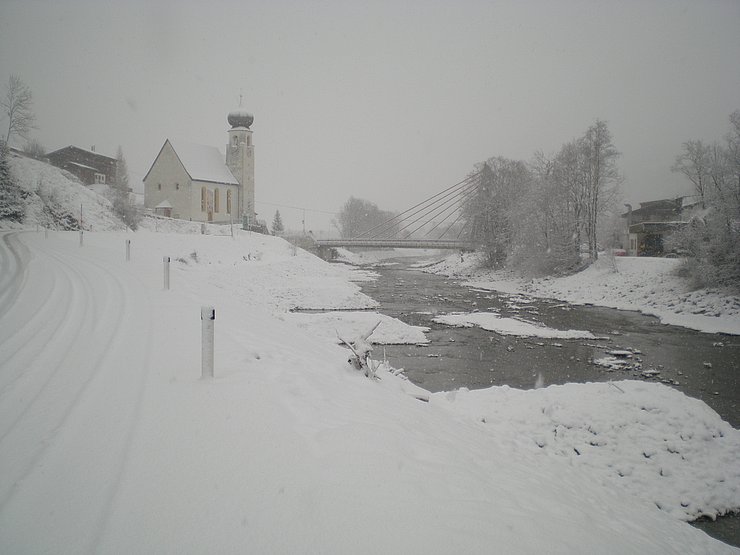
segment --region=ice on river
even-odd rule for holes
[[[537,337],[551,339],[596,339],[590,331],[574,330],[559,330],[542,325],[529,322],[518,319],[502,317],[500,314],[492,312],[476,312],[474,313],[456,313],[435,317],[434,321],[438,323],[458,327],[467,327],[478,326],[489,331],[493,331],[502,335],[511,335],[525,337]]]

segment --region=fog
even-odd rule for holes
[[[386,210],[402,210],[460,180],[479,162],[495,155],[528,160],[537,149],[549,153],[581,134],[598,118],[607,121],[622,160],[624,202],[631,203],[689,193],[688,183],[669,169],[683,142],[691,138],[720,139],[728,129],[727,115],[740,107],[740,1],[569,2],[310,2],[109,2],[0,0],[0,83],[4,87],[10,74],[17,74],[32,88],[38,129],[32,134],[50,151],[72,144],[114,156],[119,144],[124,150],[133,183],[141,180],[167,137],[225,148],[228,113],[240,104],[254,114],[257,212],[269,223],[278,207],[288,228],[300,228],[305,207],[306,229],[329,230],[332,216],[350,195],[371,200]]]

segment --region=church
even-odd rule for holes
[[[229,113],[227,119],[229,126],[225,160],[218,148],[167,139],[144,178],[145,207],[160,215],[180,219],[205,222],[224,223],[245,221],[246,226],[256,222],[254,206],[254,149],[251,126],[254,119],[252,114],[240,109]]]

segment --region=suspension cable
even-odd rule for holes
[[[378,238],[384,234],[388,233],[393,234],[397,234],[406,229],[421,219],[430,215],[441,207],[457,202],[460,196],[463,196],[476,187],[475,183],[469,181],[463,185],[458,187],[457,190],[447,192],[446,194],[430,204],[421,207],[410,213],[393,225],[400,225],[421,212],[421,215],[409,222],[402,228],[394,231],[392,226],[378,232],[371,238]]]
[[[399,224],[419,212],[418,211],[408,215],[408,213],[428,203],[434,199],[458,187],[465,188],[480,172],[469,176],[457,183],[430,197],[406,210],[387,220],[365,231],[355,238],[363,238],[379,228],[383,228],[390,225],[391,223],[400,218]],[[385,230],[378,233],[377,235],[385,232]],[[403,219],[400,217],[406,215]],[[424,208],[419,209],[423,210]]]
[[[464,214],[464,205],[476,194],[476,189],[471,189],[466,194],[465,198],[460,198],[460,203],[441,220],[425,233],[422,237],[426,237],[431,234],[431,233],[459,210],[460,213],[453,223],[436,239],[440,240],[450,229]]]

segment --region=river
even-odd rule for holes
[[[412,269],[412,258],[399,258],[370,267],[379,274],[378,280],[359,283],[365,293],[380,303],[379,311],[409,324],[429,327],[429,345],[385,345],[386,355],[394,367],[403,368],[411,381],[433,392],[465,387],[477,389],[498,385],[527,389],[540,385],[631,379],[660,381],[706,403],[735,428],[740,427],[740,338],[719,334],[708,334],[673,326],[661,325],[657,318],[634,312],[591,306],[575,306],[554,300],[504,294],[461,286],[460,281]],[[552,328],[587,330],[598,336],[597,340],[553,340],[499,335],[477,327],[461,328],[434,323],[435,315],[476,311],[494,310],[505,316],[540,322]],[[712,521],[700,521],[693,524],[725,542],[740,547],[740,515],[731,515]],[[609,351],[629,352],[628,356],[614,357],[610,368],[593,363],[608,357]]]

